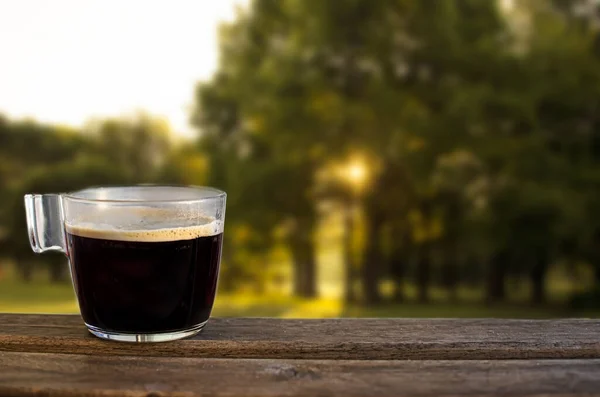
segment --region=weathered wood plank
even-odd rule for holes
[[[600,395],[600,360],[418,361],[359,361],[218,359],[124,357],[0,352],[0,395],[31,396],[102,396],[122,394],[129,396],[156,396],[166,392],[189,396],[270,396],[275,395],[296,396],[312,394],[350,396],[409,396],[480,395],[527,396],[558,395],[567,396],[582,395]]]
[[[79,315],[28,315],[0,314],[0,351],[43,352],[55,353],[184,357],[322,359],[463,359],[600,358],[600,320],[557,320],[431,319],[335,319],[319,320],[241,319],[214,318],[199,336],[186,340],[168,343],[138,345],[103,341],[88,334]]]

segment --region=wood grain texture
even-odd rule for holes
[[[536,396],[552,395],[557,396],[600,395],[600,360],[575,360],[413,361],[362,361],[217,359],[124,357],[0,352],[0,395],[5,396],[161,396],[165,395],[188,396],[299,396],[307,395],[352,396]]]
[[[241,319],[214,318],[210,320],[205,330],[198,337],[175,342],[139,345],[104,341],[90,335],[86,330],[80,317],[73,315],[24,315],[0,314],[0,351],[64,353],[74,354],[182,357],[305,359],[390,360],[416,359],[420,360],[455,359],[565,359],[600,358],[600,320],[545,320],[463,319],[337,319],[315,320]]]

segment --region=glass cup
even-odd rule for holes
[[[197,334],[208,321],[215,298],[220,263],[226,200],[226,193],[209,187],[144,186],[92,188],[65,194],[33,194],[24,196],[29,237],[33,252],[58,251],[66,253],[81,314],[89,331],[100,338],[130,342],[154,342],[175,340]]]

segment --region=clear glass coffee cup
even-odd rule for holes
[[[141,186],[92,188],[64,194],[30,194],[25,196],[25,204],[29,239],[34,252],[59,251],[67,256],[73,283],[82,317],[89,331],[100,338],[128,342],[157,342],[175,340],[191,336],[200,332],[209,319],[216,293],[220,263],[227,193],[210,187],[141,185]]]

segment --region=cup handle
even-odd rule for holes
[[[26,215],[28,233],[31,247],[35,253],[42,253],[48,251],[58,251],[66,254],[66,243],[64,227],[64,212],[61,194],[29,194],[24,196]]]

